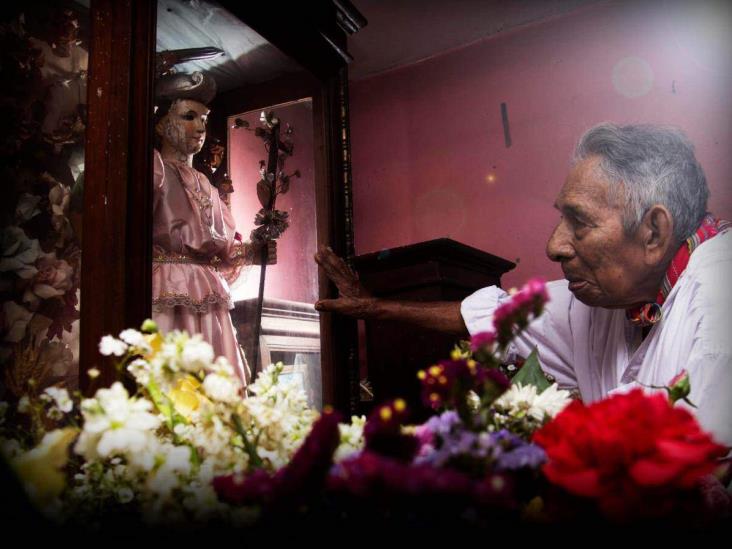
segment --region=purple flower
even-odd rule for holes
[[[511,471],[526,468],[537,469],[546,462],[547,457],[543,449],[536,445],[529,443],[524,443],[524,445],[515,448],[506,452],[503,452],[498,455],[496,461],[496,471]]]
[[[543,449],[535,444],[529,443],[520,437],[504,429],[490,435],[495,448],[494,455],[496,471],[505,471],[521,469],[526,467],[535,469],[542,465],[546,460],[546,455]]]

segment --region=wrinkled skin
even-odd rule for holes
[[[560,263],[570,289],[579,300],[588,305],[609,308],[626,308],[655,299],[667,265],[676,249],[672,237],[672,224],[669,212],[662,206],[654,206],[646,213],[640,227],[630,236],[623,229],[622,206],[614,200],[611,186],[598,166],[601,158],[594,156],[577,163],[570,172],[555,204],[562,217],[549,239],[546,250],[549,259]]]
[[[340,298],[332,300],[322,300],[315,304],[316,309],[324,311],[332,311],[358,318],[365,317],[372,303],[371,295],[362,285],[356,272],[346,264],[344,260],[336,255],[331,248],[321,245],[313,258],[317,262],[331,281],[336,285]]]

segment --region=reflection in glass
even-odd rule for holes
[[[240,98],[248,99],[252,87],[286,75],[301,73],[302,69],[240,20],[213,1],[158,0],[156,48],[159,58],[163,51],[175,62],[174,70],[179,74],[200,72],[214,78],[218,92],[208,119],[207,139],[202,151],[193,157],[192,166],[205,182],[202,186],[211,201],[229,209],[238,239],[243,245],[245,259],[226,277],[235,307],[231,314],[237,338],[252,371],[262,371],[262,364],[281,361],[286,365],[284,375],[301,379],[311,404],[319,407],[322,400],[321,387],[319,318],[312,305],[318,298],[317,269],[312,257],[316,247],[313,130],[311,99],[271,107],[282,120],[283,131],[288,122],[294,129],[295,155],[287,160],[287,173],[298,169],[303,177],[292,179],[290,191],[277,199],[276,209],[290,213],[290,226],[277,243],[277,263],[266,268],[266,282],[263,301],[258,300],[260,268],[250,264],[261,256],[261,246],[248,244],[256,215],[262,207],[257,197],[257,184],[260,179],[260,160],[267,160],[268,153],[253,130],[260,125],[260,110],[228,117],[235,113],[221,109],[248,110],[244,107],[228,107]],[[213,58],[187,57],[203,48],[214,48],[224,53]],[[235,118],[246,119],[252,131],[223,129],[232,125]],[[164,257],[153,263],[154,280],[166,263],[176,258]],[[203,261],[200,254],[191,254],[189,249],[182,261]],[[217,327],[211,326],[204,335],[210,341],[215,338]],[[154,311],[161,303],[161,296],[154,288]],[[223,256],[223,263],[215,266],[219,271],[229,259]],[[261,326],[260,337],[252,336]]]
[[[266,112],[274,112],[284,130],[288,124],[292,129],[293,155],[287,158],[284,170],[288,175],[298,170],[300,177],[291,179],[289,190],[277,198],[276,208],[289,214],[289,226],[277,242],[277,264],[267,267],[259,339],[259,366],[280,361],[285,365],[284,377],[293,377],[302,383],[311,405],[319,408],[322,404],[321,383],[319,317],[313,306],[318,297],[317,267],[312,257],[317,246],[312,106],[312,100],[308,99],[267,107]],[[236,120],[252,129],[259,127],[262,110],[257,110],[229,117],[229,171],[235,191],[231,196],[231,208],[239,228],[252,227],[255,215],[262,206],[257,195],[257,183],[261,179],[260,162],[267,159],[267,152],[254,133],[237,127]],[[260,275],[260,267],[254,266],[245,270],[232,287],[232,296],[236,305],[234,321],[247,356],[252,357],[256,354],[254,336]]]

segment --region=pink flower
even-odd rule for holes
[[[686,399],[689,395],[691,390],[690,379],[688,373],[684,368],[682,371],[670,380],[667,389],[670,401],[674,403],[679,400]]]
[[[73,278],[74,272],[72,267],[64,260],[57,259],[54,253],[50,253],[41,255],[36,263],[37,271],[24,295],[24,301],[32,306],[36,306],[41,299],[47,299],[62,296],[73,287]]]
[[[509,300],[498,307],[493,316],[493,323],[498,343],[501,347],[505,347],[514,336],[516,331],[521,331],[528,325],[529,321],[542,313],[545,304],[549,299],[545,282],[540,278],[532,278],[520,290],[511,296]]]
[[[487,331],[483,332],[479,332],[471,337],[470,345],[471,351],[476,352],[484,348],[487,348],[493,345],[496,340],[496,336],[495,332],[491,331]]]

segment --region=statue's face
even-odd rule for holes
[[[194,100],[184,99],[175,101],[170,108],[169,112],[161,119],[156,128],[157,133],[161,136],[163,142],[177,151],[187,155],[197,154],[203,146],[205,140],[207,119],[210,111],[204,104]]]

